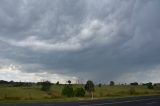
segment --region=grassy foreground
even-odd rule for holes
[[[81,100],[85,100],[90,98],[89,94],[86,91],[85,97],[76,97],[68,98],[62,95],[61,94],[61,90],[63,89],[64,85],[53,85],[50,91],[48,92],[41,91],[41,86],[22,87],[11,87],[3,85],[0,85],[0,101],[1,103],[18,102],[18,103],[22,102],[40,102],[65,101],[72,101]],[[160,95],[160,88],[159,86],[155,86],[154,89],[148,89],[147,86],[141,86],[143,85],[135,86],[125,85],[121,85],[109,86],[105,85],[100,87],[96,86],[95,88],[94,97],[98,99],[101,98],[107,98],[126,97],[133,96],[156,95]],[[81,85],[71,85],[75,88],[74,89],[78,87],[84,87]]]

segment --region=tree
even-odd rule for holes
[[[153,89],[154,88],[152,84],[152,82],[150,82],[146,84],[148,88],[149,89]]]
[[[49,91],[51,87],[51,82],[49,81],[44,81],[42,82],[42,86],[41,90],[45,91]]]
[[[59,85],[60,84],[58,80],[56,83],[56,85]]]
[[[114,81],[110,81],[110,86],[114,86],[115,85]]]
[[[88,80],[85,85],[85,89],[91,96],[93,100],[93,96],[94,90],[95,90],[93,81],[89,80]]]
[[[71,82],[71,81],[69,80],[67,81],[70,86]]]

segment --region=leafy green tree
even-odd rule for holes
[[[56,85],[59,85],[60,84],[58,80],[56,83]]]
[[[85,85],[85,89],[91,96],[93,100],[93,94],[95,90],[95,86],[93,82],[94,81],[88,80]]]
[[[76,88],[74,91],[74,95],[77,97],[84,97],[85,96],[85,92],[84,88]]]
[[[41,90],[45,91],[49,91],[51,87],[51,82],[49,81],[44,81],[40,84],[42,84]]]
[[[110,81],[110,86],[114,86],[115,84],[115,82],[114,81]]]
[[[67,81],[70,86],[71,82],[71,81],[69,80]]]

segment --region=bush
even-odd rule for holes
[[[62,90],[62,94],[68,97],[73,97],[74,95],[73,87],[70,85],[65,85],[65,86]]]
[[[153,89],[153,86],[151,82],[150,82],[146,84],[148,88],[149,89]]]
[[[98,87],[102,87],[102,84],[100,83],[99,82]]]
[[[74,91],[74,95],[77,97],[84,97],[85,96],[85,92],[84,88],[76,88]]]
[[[41,83],[42,85],[42,86],[41,90],[45,91],[49,91],[51,87],[51,82],[47,81],[45,81]]]

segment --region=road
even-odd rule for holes
[[[149,96],[145,97],[144,96],[140,97],[131,97],[127,98],[111,99],[95,100],[90,101],[86,101],[72,102],[68,102],[52,103],[34,103],[28,104],[30,103],[26,104],[0,104],[0,106],[160,106],[160,96]]]

